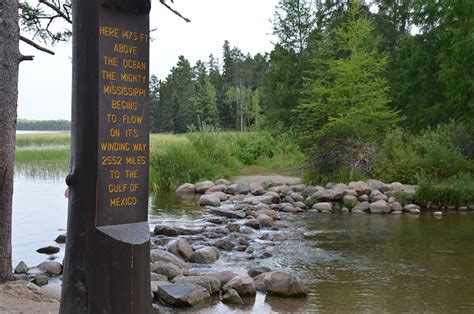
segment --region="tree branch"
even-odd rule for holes
[[[20,40],[39,50],[52,55],[54,55],[56,54],[52,51],[39,45],[33,41],[29,39],[22,36],[20,36]]]
[[[181,18],[188,23],[192,21],[191,20],[185,17],[179,12],[175,10],[171,7],[165,2],[167,0],[159,0],[162,5],[163,5],[172,12]],[[172,4],[174,2],[171,0]],[[39,0],[41,1],[43,0]]]
[[[57,13],[59,15],[65,19],[65,20],[71,24],[72,24],[72,21],[69,16],[64,13],[60,8],[51,3],[46,0],[39,0],[39,2],[47,6]]]

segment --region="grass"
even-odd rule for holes
[[[49,134],[45,133],[31,134],[18,134],[16,137],[16,145],[17,149],[22,148],[34,147],[33,148],[52,146],[69,146],[70,142],[70,133],[66,132],[64,133],[57,133]]]
[[[427,180],[421,183],[415,194],[415,202],[425,207],[429,207],[432,203],[442,208],[446,208],[450,206],[454,206],[459,207],[474,204],[474,177],[467,175],[459,175],[439,183],[435,183]]]

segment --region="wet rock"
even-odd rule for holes
[[[17,273],[13,274],[13,280],[16,281],[22,280],[23,281],[27,281],[28,279],[28,275],[26,274],[15,274]]]
[[[302,209],[300,208],[295,207],[292,205],[288,203],[282,203],[281,206],[281,211],[290,213],[294,213],[302,211]]]
[[[176,236],[178,235],[178,233],[176,229],[172,227],[163,225],[156,225],[154,229],[154,234],[157,235]]]
[[[232,278],[229,282],[222,287],[223,291],[226,292],[232,289],[234,289],[239,295],[243,297],[250,296],[255,296],[256,294],[256,290],[255,286],[254,281],[251,277],[235,276],[237,277]]]
[[[215,262],[219,257],[219,250],[214,247],[206,247],[195,251],[192,256],[191,255],[190,261],[194,263],[207,264]]]
[[[196,193],[204,193],[209,189],[215,185],[214,182],[210,181],[203,181],[195,184]]]
[[[207,218],[206,217],[206,221],[209,222],[216,224],[223,224],[227,223],[228,220],[224,217],[220,217],[215,216]]]
[[[220,281],[221,285],[221,287],[225,285],[227,283],[233,278],[237,276],[238,275],[230,271],[219,271],[221,272],[212,273],[211,275],[215,277]]]
[[[416,215],[420,215],[421,214],[421,210],[416,208],[412,208],[414,209],[410,209],[409,213],[412,214]]]
[[[358,197],[359,201],[364,202],[368,202],[370,199],[369,195],[365,194],[363,194]]]
[[[246,214],[245,212],[238,210],[233,210],[222,208],[211,208],[211,212],[216,215],[223,216],[229,218],[245,218]]]
[[[196,235],[201,233],[205,230],[204,229],[203,227],[175,227],[173,228],[177,231],[178,235]]]
[[[355,208],[350,211],[354,214],[366,214],[367,212],[363,210]]]
[[[253,254],[255,251],[255,249],[253,247],[249,246],[245,251],[245,253],[249,254]]]
[[[333,194],[334,198],[334,200],[340,200],[344,196],[345,192],[348,188],[346,184],[339,183],[339,184],[334,185],[332,189]]]
[[[365,202],[362,202],[356,205],[352,210],[352,212],[359,210],[360,211],[368,211],[370,207],[370,204],[368,202],[364,201]]]
[[[53,261],[45,261],[43,262],[37,266],[39,269],[45,272],[49,275],[56,276],[60,275],[62,272],[62,267],[61,263]]]
[[[403,207],[403,211],[408,212],[412,212],[413,209],[416,212],[417,209],[419,212],[420,208],[418,205],[413,204],[409,204]]]
[[[173,282],[177,284],[189,283],[196,284],[204,288],[211,294],[213,294],[219,292],[221,287],[221,283],[217,277],[210,275],[204,275],[202,276],[179,276],[173,279]]]
[[[291,186],[291,190],[298,193],[303,193],[305,191],[306,187],[306,185],[302,184],[296,184],[298,185],[293,185]]]
[[[154,298],[157,295],[158,291],[158,287],[161,285],[171,284],[167,280],[163,281],[156,280],[152,280],[150,283],[151,292],[152,292]]]
[[[284,272],[268,272],[260,275],[254,278],[255,284],[257,290],[267,292],[268,294],[285,297],[305,297],[307,293],[305,286],[297,277],[292,274]]]
[[[272,242],[273,241],[282,241],[286,240],[286,238],[283,234],[279,233],[275,234],[271,237]]]
[[[314,204],[312,208],[322,212],[323,211],[332,211],[332,204],[329,202],[320,202],[322,203],[318,203]]]
[[[403,209],[402,205],[398,202],[393,202],[391,205],[391,210],[394,211],[402,211]]]
[[[207,194],[201,195],[200,200],[199,198],[198,204],[201,206],[214,206],[216,207],[220,205],[221,204],[221,200],[219,196],[214,193],[212,194]]]
[[[230,251],[233,249],[235,245],[228,237],[220,239],[215,242],[215,246],[223,250]]]
[[[230,232],[238,232],[240,229],[240,225],[238,224],[232,223],[234,224],[228,224],[226,227],[226,229]]]
[[[344,213],[345,214],[350,212],[350,209],[346,207],[342,207],[344,208],[341,208],[341,213]]]
[[[254,196],[248,197],[243,200],[243,202],[250,204],[256,205],[260,203],[261,203],[269,205],[272,203],[273,199],[274,198],[270,195],[263,195],[259,196]]]
[[[192,248],[186,240],[182,239],[177,239],[175,240],[174,240],[168,244],[167,251],[181,258],[186,261],[190,259],[191,255],[193,254],[193,250]]]
[[[190,307],[195,305],[201,303],[210,298],[209,292],[204,288],[198,285],[194,284],[187,283],[185,284],[164,284],[158,286],[157,294],[158,298],[168,305],[175,307]]]
[[[173,254],[163,250],[157,249],[153,249],[155,250],[151,250],[150,254],[151,260],[152,263],[162,261],[171,263],[177,266],[182,269],[186,269],[189,267],[188,266],[185,261],[181,258]]]
[[[289,196],[296,202],[302,202],[304,201],[304,197],[300,194],[293,192],[292,194],[291,192]]]
[[[370,213],[380,214],[381,213],[389,213],[391,209],[387,202],[384,200],[379,200],[369,205],[370,211]]]
[[[248,226],[255,229],[260,229],[260,224],[257,219],[251,219],[247,220],[244,224],[246,226]]]
[[[47,284],[48,284],[48,277],[45,275],[37,275],[33,278],[32,282],[38,286],[43,286]]]
[[[403,213],[403,212],[399,210],[394,210],[396,211],[392,211],[391,214],[395,215],[399,215]]]
[[[265,193],[264,196],[271,197],[271,202],[272,204],[276,204],[280,203],[280,195],[278,193],[269,191],[270,192]]]
[[[186,183],[181,185],[176,189],[176,193],[183,194],[195,193],[196,192],[196,188],[194,184],[188,183]]]
[[[274,226],[274,223],[273,218],[265,214],[261,214],[256,217],[258,218],[256,218],[261,227],[270,227]]]
[[[237,292],[233,289],[230,289],[222,296],[221,301],[222,302],[228,304],[233,304],[240,305],[244,304],[243,300],[242,299]]]
[[[266,192],[261,183],[256,182],[249,184],[249,192],[254,195],[257,196],[265,194]]]
[[[227,186],[228,185],[224,185],[220,184],[218,185],[212,186],[212,187],[208,189],[205,193],[207,194],[211,194],[217,192],[224,192],[226,190]]]
[[[15,267],[14,272],[16,274],[27,274],[29,269],[29,267],[22,261],[20,261],[18,265]]]
[[[162,275],[168,278],[169,280],[174,278],[175,277],[183,274],[183,269],[180,268],[174,264],[168,262],[159,261],[154,263],[151,266],[151,271],[158,274]]]
[[[269,267],[265,267],[261,266],[259,267],[254,267],[248,270],[248,275],[253,278],[263,273],[270,272],[271,272],[271,269]]]
[[[225,179],[219,179],[214,182],[217,185],[230,185],[233,183]]]
[[[164,282],[162,281],[167,282],[168,280],[169,279],[165,276],[152,272],[150,274],[150,280],[153,281],[159,281]]]
[[[284,202],[289,203],[294,206],[296,202],[291,196],[288,195],[284,197]]]
[[[61,250],[60,249],[59,247],[51,246],[45,246],[47,247],[43,247],[36,250],[38,253],[50,255],[57,253]]]
[[[378,190],[372,190],[372,191],[369,197],[371,201],[371,202],[375,202],[381,200],[387,201],[388,199],[388,197]]]
[[[390,184],[391,188],[391,191],[402,191],[403,189],[403,184],[399,182],[394,182]]]
[[[55,238],[55,242],[59,244],[63,244],[66,243],[66,238],[67,236],[65,232],[64,234],[62,234],[58,235],[56,239]]]
[[[307,208],[306,204],[303,202],[297,202],[293,205],[297,208],[303,209]]]
[[[434,213],[433,211],[433,216],[437,218],[442,218],[443,214],[441,211],[435,211]]]

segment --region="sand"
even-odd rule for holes
[[[54,300],[40,292],[39,288],[37,286],[24,282],[22,283],[8,283],[0,285],[0,314],[21,313],[29,314],[32,313],[59,313],[59,301]]]

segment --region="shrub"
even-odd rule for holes
[[[451,178],[445,182],[436,184],[429,181],[422,182],[416,192],[415,197],[415,202],[425,207],[431,204],[435,204],[441,207],[445,207],[452,205],[459,207],[460,206],[466,206],[470,204],[474,204],[474,177],[470,176],[462,175]]]

